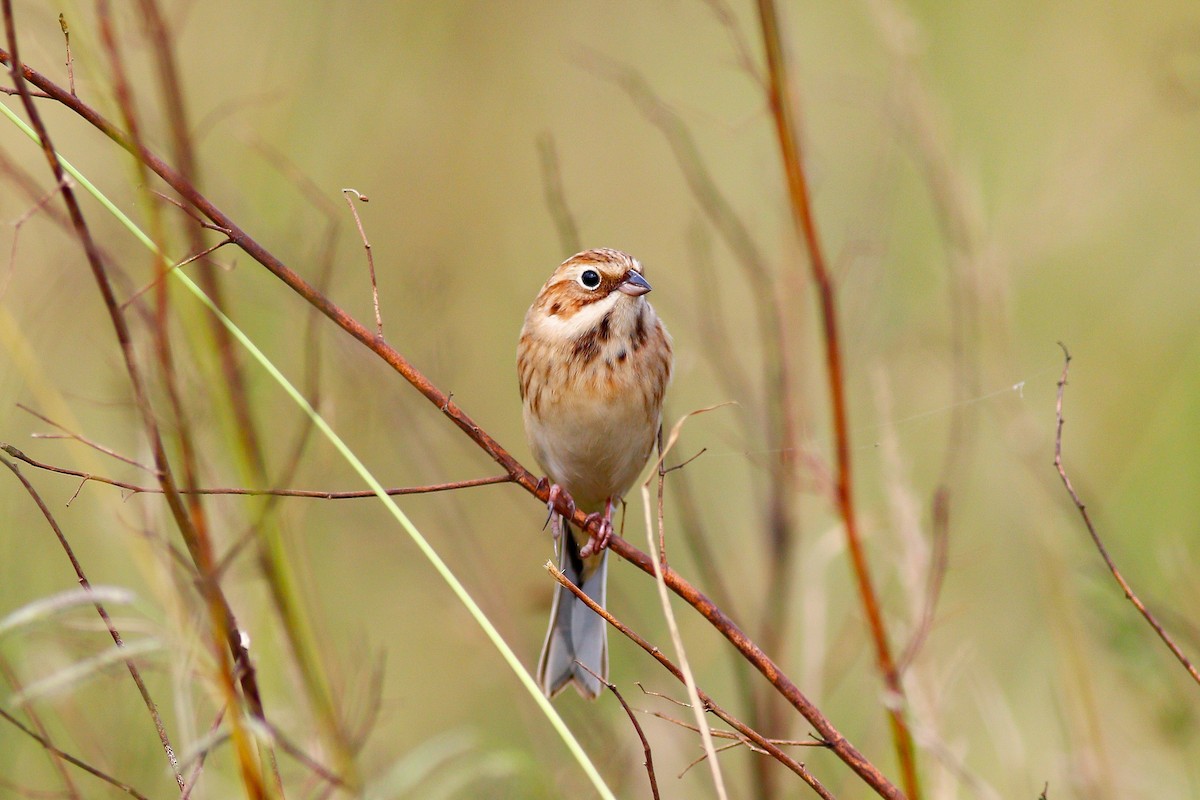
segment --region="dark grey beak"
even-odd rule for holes
[[[626,273],[622,282],[616,287],[618,291],[634,297],[646,294],[652,290],[652,287],[640,273],[634,270],[631,270]]]

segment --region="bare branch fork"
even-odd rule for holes
[[[181,495],[223,495],[291,497],[332,500],[351,499],[362,499],[377,496],[370,490],[337,491],[290,489],[257,489],[241,487],[198,487],[178,490]],[[35,468],[81,479],[83,483],[94,482],[112,486],[134,494],[162,494],[164,490],[160,487],[141,485],[67,468],[59,467],[35,460],[11,444],[0,442],[0,451]],[[391,496],[432,493],[512,482],[511,475],[506,474],[493,476],[427,485],[386,489],[385,493]]]
[[[549,500],[549,485],[518,462],[508,451],[403,356],[277,258],[192,185],[180,172],[145,147],[138,147],[129,136],[88,105],[24,63],[19,69],[23,78],[97,128],[159,176],[189,204],[228,235],[230,240],[343,330],[364,345],[409,382],[503,469],[512,481],[544,503]],[[672,568],[663,566],[663,579],[670,589],[700,612],[776,689],[810,723],[832,751],[881,796],[895,800],[905,796],[882,772],[850,743],[782,671],[719,607]],[[609,548],[651,576],[656,569],[650,557],[619,536],[614,536]],[[555,508],[582,529],[588,529],[586,514],[581,510],[571,511],[563,501]],[[11,65],[13,58],[8,51],[0,48],[0,63]]]
[[[1062,458],[1062,439],[1064,423],[1063,410],[1063,400],[1071,356],[1066,346],[1059,342],[1064,354],[1064,363],[1062,373],[1057,385],[1055,451],[1054,464],[1069,495],[1080,515],[1096,548],[1113,576],[1126,596],[1193,679],[1200,685],[1200,672],[1140,599],[1118,569],[1102,541],[1085,506],[1073,486],[1065,470]]]

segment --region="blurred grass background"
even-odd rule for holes
[[[1194,3],[868,3],[791,4],[783,9],[816,214],[839,288],[860,514],[897,650],[912,631],[927,570],[931,496],[952,451],[949,564],[933,630],[905,679],[928,797],[1069,797],[1200,797],[1200,691],[1158,643],[1105,573],[1051,465],[1061,339],[1075,355],[1066,401],[1065,461],[1119,566],[1188,652],[1200,653],[1200,460],[1200,268],[1200,12]],[[716,181],[781,276],[804,265],[788,216],[776,143],[761,88],[740,64],[734,38],[705,3],[213,3],[167,3],[207,195],[303,276],[317,277],[330,225],[338,226],[329,295],[364,321],[372,316],[364,256],[339,190],[350,186],[371,197],[359,209],[375,252],[387,339],[527,464],[514,371],[515,340],[527,305],[564,252],[545,201],[536,140],[553,136],[567,199],[587,246],[619,246],[642,259],[678,352],[668,416],[729,399],[743,404],[690,422],[678,454],[708,451],[686,469],[738,618],[753,636],[766,608],[787,630],[778,662],[861,750],[895,776],[880,690],[835,516],[818,486],[832,453],[815,307],[805,282],[784,303],[796,335],[788,353],[802,372],[804,491],[788,602],[762,596],[766,443],[752,435],[758,385],[732,397],[703,341],[718,320],[697,312],[702,291],[718,295],[734,352],[758,375],[750,290],[729,251],[715,241],[712,273],[694,268],[709,228],[662,136],[594,65],[604,57],[636,69],[687,125]],[[374,721],[358,762],[380,797],[587,797],[585,778],[480,632],[374,501],[285,500],[278,512],[341,712],[350,730]],[[141,473],[71,443],[28,438],[50,428],[16,407],[21,402],[126,455],[149,462],[114,339],[77,244],[42,214],[12,226],[33,204],[8,168],[1,174],[0,437],[44,461],[136,481]],[[101,487],[64,478],[25,471],[54,509],[93,583],[132,588],[140,600],[117,615],[122,630],[164,642],[145,669],[177,748],[186,754],[216,714],[204,653],[157,539],[174,536],[159,499]],[[543,510],[523,492],[501,485],[400,503],[453,565],[527,664],[535,664],[551,597]],[[318,322],[319,407],[386,485],[411,485],[493,474],[497,469],[407,385],[330,325]],[[152,728],[126,674],[114,670],[35,703],[58,743],[155,797],[174,791]],[[251,640],[269,718],[313,754],[322,750],[259,570],[249,549],[222,581]],[[29,498],[9,476],[0,481],[0,616],[75,585],[67,561]],[[228,248],[218,251],[233,317],[294,380],[307,375],[306,306],[256,265]],[[90,4],[16,3],[24,61],[65,84],[59,12],[70,21],[79,95],[118,118]],[[220,380],[195,301],[178,296],[176,332],[207,485],[238,484],[227,417],[210,383]],[[82,611],[0,639],[5,709],[13,690],[103,649],[95,618]],[[565,695],[557,703],[620,797],[648,797],[637,739],[611,697],[591,706]],[[129,159],[67,112],[42,104],[59,150],[133,214],[139,197]],[[705,769],[679,774],[700,752],[693,734],[646,716],[664,798],[713,796]],[[729,648],[681,605],[684,636],[702,688],[742,715]],[[0,725],[0,797],[62,788],[46,755],[10,725]],[[150,146],[165,153],[167,140],[148,50],[132,6],[116,8]],[[610,609],[661,647],[668,642],[650,581],[619,563],[611,570]],[[247,370],[276,475],[285,465],[301,416],[257,369]],[[614,637],[612,677],[632,704],[686,716],[634,687],[684,695],[646,656]],[[312,440],[292,485],[320,489],[361,488],[327,444]],[[89,223],[136,286],[150,280],[151,261],[89,200]],[[244,499],[207,502],[222,552],[243,535],[254,514]],[[194,797],[242,796],[229,747],[212,755]],[[831,754],[804,751],[801,758],[842,798],[868,792]],[[36,147],[4,124],[0,153],[50,186]],[[673,493],[667,484],[668,543],[675,567],[696,576]],[[721,756],[734,796],[754,796],[753,755],[741,749]],[[736,26],[761,63],[754,9],[735,5]],[[281,760],[293,797],[313,791],[302,766]],[[325,198],[317,205],[270,153],[282,154]],[[809,727],[786,713],[779,737],[804,738]],[[629,538],[642,543],[640,501],[631,497]],[[790,774],[772,766],[784,797],[800,793]],[[80,775],[85,797],[118,795]]]

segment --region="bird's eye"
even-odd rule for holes
[[[601,278],[597,271],[588,269],[580,274],[579,281],[582,286],[587,289],[592,290],[596,289],[601,284]]]

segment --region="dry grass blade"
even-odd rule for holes
[[[9,697],[6,703],[17,706],[23,706],[35,700],[72,690],[85,681],[90,679],[117,665],[121,665],[140,656],[164,649],[165,645],[156,639],[146,639],[106,650],[90,658],[78,661],[65,668],[27,685]]]
[[[39,623],[82,606],[94,606],[97,602],[117,605],[134,603],[137,597],[133,592],[123,588],[108,586],[93,586],[88,588],[73,589],[33,601],[11,612],[0,619],[0,638],[20,628]]]
[[[724,403],[690,412],[676,422],[664,445],[660,437],[658,458],[651,473],[641,487],[645,519],[648,550],[654,551],[655,527],[651,519],[652,507],[649,486],[656,476],[659,482],[658,503],[658,521],[659,559],[654,561],[655,575],[661,605],[695,717],[718,797],[725,800],[727,793],[721,769],[717,759],[711,732],[704,720],[704,711],[678,626],[670,604],[670,597],[665,583],[663,571],[666,561],[662,507],[664,474],[661,470],[664,459],[677,441],[685,422],[691,417],[730,404]]]

